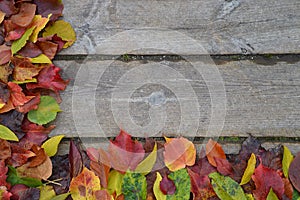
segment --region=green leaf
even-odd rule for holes
[[[57,20],[53,25],[46,28],[44,34],[43,32],[43,37],[51,36],[52,35],[57,34],[57,36],[61,37],[63,41],[67,41],[66,42],[63,48],[66,48],[72,45],[76,40],[76,34],[74,30],[70,24],[69,23],[62,20]]]
[[[154,147],[151,153],[140,163],[139,164],[135,170],[135,172],[140,173],[144,175],[146,175],[151,172],[152,169],[156,161],[157,157],[157,144],[155,143]]]
[[[41,96],[40,101],[40,103],[37,110],[32,110],[28,112],[28,117],[29,121],[30,121],[37,124],[42,125],[46,124],[52,121],[56,118],[57,114],[57,112],[59,112],[61,111],[59,106],[54,98],[50,96]]]
[[[243,177],[242,177],[240,185],[243,185],[247,183],[251,180],[251,176],[253,175],[255,168],[256,162],[256,158],[255,154],[252,153],[251,156],[248,161],[247,167],[244,172]]]
[[[157,174],[156,172],[157,177],[154,183],[153,187],[153,191],[155,196],[157,200],[165,200],[167,199],[167,195],[163,194],[161,190],[160,189],[160,183],[162,179],[162,177],[158,171]]]
[[[61,194],[56,196],[51,199],[52,200],[64,200],[71,194],[69,193],[63,193],[65,194]]]
[[[113,170],[109,173],[108,184],[107,188],[110,194],[112,194],[116,192],[116,196],[118,196],[122,194],[122,183],[124,175],[117,171],[117,170]]]
[[[26,31],[21,38],[13,42],[11,48],[12,54],[14,54],[18,52],[20,50],[25,46],[27,41],[33,32],[33,31],[35,28],[35,26],[34,26],[30,28],[26,30]]]
[[[247,200],[247,198],[243,190],[239,184],[229,177],[226,177],[216,172],[212,173],[208,176],[211,178],[211,183],[215,192],[220,199],[225,200]]]
[[[43,144],[41,147],[44,148],[46,154],[50,157],[54,156],[57,152],[58,148],[58,146],[60,142],[64,136],[65,135],[59,135],[55,136],[49,139],[45,142]]]
[[[56,194],[52,186],[45,185],[45,186],[40,187],[40,196],[39,200],[50,200],[54,197],[55,197]]]
[[[283,172],[285,177],[288,178],[288,173],[290,165],[292,162],[294,158],[292,154],[288,148],[289,147],[283,146],[284,150],[284,152],[282,162],[282,166]]]
[[[38,179],[26,177],[19,177],[15,168],[11,166],[8,166],[9,170],[7,179],[5,180],[8,182],[13,186],[17,184],[23,184],[29,187],[37,187],[43,185],[43,183]]]
[[[44,54],[40,54],[40,55],[34,58],[30,58],[29,60],[33,63],[42,64],[50,64],[53,62]]]
[[[298,191],[294,189],[293,193],[293,197],[292,200],[300,200],[300,195]]]
[[[189,200],[190,198],[191,184],[190,177],[188,173],[186,168],[184,168],[171,173],[167,176],[172,180],[173,180],[176,187],[176,191],[175,192],[173,195],[167,195],[167,200],[175,200],[179,199],[184,200]]]
[[[123,195],[124,193],[125,200],[146,200],[147,196],[147,186],[146,177],[143,175],[139,173],[136,173],[128,171],[124,176],[123,178],[122,189]]]
[[[0,138],[6,140],[15,141],[19,141],[18,137],[8,128],[6,126],[0,125]]]
[[[272,188],[271,188],[268,194],[267,199],[268,200],[279,200],[277,196],[274,192]]]

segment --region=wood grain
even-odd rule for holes
[[[228,1],[222,0],[188,0],[184,1],[176,0],[90,0],[83,1],[79,0],[64,0],[64,19],[70,22],[75,29],[78,40],[75,45],[60,54],[112,54],[116,55],[135,52],[146,54],[166,53],[175,54],[203,54],[207,53],[214,54],[253,54],[272,53],[276,54],[289,53],[300,53],[300,0],[286,0],[282,1],[274,0],[264,1],[256,0],[252,1],[240,0],[232,0]],[[206,51],[198,51],[193,43],[200,44]]]
[[[238,61],[230,62],[219,65],[205,64],[206,68],[215,67],[219,72],[225,86],[226,98],[226,113],[223,132],[207,132],[211,119],[213,107],[211,97],[211,93],[208,89],[207,81],[191,63],[186,61],[173,62],[169,61],[156,62],[147,60],[127,62],[105,60],[107,61],[57,61],[56,65],[63,67],[63,76],[72,80],[67,89],[61,96],[63,100],[61,107],[63,111],[58,117],[55,123],[57,127],[52,134],[65,134],[70,137],[98,137],[105,137],[116,136],[121,128],[126,128],[134,124],[139,128],[135,130],[149,130],[145,128],[150,124],[159,129],[154,136],[145,131],[130,133],[138,137],[144,137],[148,136],[159,137],[163,135],[174,136],[181,134],[188,137],[207,136],[247,136],[247,132],[259,137],[268,136],[300,137],[300,106],[299,102],[300,96],[300,72],[299,63],[290,64],[282,62],[272,65],[261,65],[248,61]],[[138,77],[130,79],[125,82],[121,80],[134,74],[136,69],[144,69],[150,66],[154,68],[159,67],[167,67],[171,75],[164,75],[165,86],[161,83],[151,83],[146,81],[151,74],[140,73]],[[188,122],[180,129],[180,124],[184,114],[188,113]],[[124,119],[117,119],[119,113],[122,113],[129,109],[129,117],[124,115]],[[216,126],[222,123],[222,118],[218,118],[212,126]],[[181,79],[171,76],[174,72],[181,74]],[[223,87],[217,87],[213,89],[221,94]],[[158,72],[164,74],[166,69],[153,72],[154,76]],[[134,89],[130,87],[137,83],[141,86]],[[191,95],[190,90],[189,85],[195,93],[195,96]],[[160,113],[166,113],[166,119],[161,117]],[[200,123],[195,132],[194,129],[195,123]],[[222,117],[222,110],[214,110],[218,112]],[[130,99],[125,98],[129,91]],[[120,102],[125,107],[118,107]],[[183,109],[181,105],[189,105]],[[211,80],[217,82],[221,80]],[[175,82],[175,87],[171,84]],[[150,111],[154,112],[152,116]]]

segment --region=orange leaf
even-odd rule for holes
[[[217,167],[217,165],[215,159],[215,158],[219,158],[226,159],[226,155],[225,155],[224,151],[219,143],[216,142],[211,139],[209,139],[208,143],[206,145],[206,155],[210,164],[215,167]]]
[[[182,137],[178,138],[169,138],[165,137],[166,141],[166,142],[164,146],[165,147],[164,156],[165,165],[169,168],[170,171],[175,171],[186,167],[187,166],[191,166],[195,164],[196,154],[196,150],[194,144],[186,139]]]
[[[82,171],[78,176],[73,178],[70,184],[70,192],[73,199],[80,200],[85,200],[87,199],[92,200],[96,200],[96,191],[100,190],[100,179],[91,171],[85,167],[84,167]]]

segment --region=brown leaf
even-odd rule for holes
[[[70,175],[71,179],[74,177],[78,176],[81,172],[83,168],[83,162],[82,155],[79,149],[72,139],[70,143],[69,154],[70,171]]]
[[[298,192],[300,192],[300,178],[299,174],[300,170],[300,153],[298,153],[296,157],[294,159],[290,165],[289,172],[289,178],[291,182]]]
[[[58,44],[48,41],[40,41],[38,42],[37,43],[37,44],[40,49],[43,53],[44,54],[52,60],[56,54],[58,50]]]
[[[5,140],[0,139],[0,160],[6,160],[6,159],[11,157],[11,152],[10,143]]]
[[[4,44],[0,46],[0,65],[2,65],[8,63],[10,60],[12,55],[11,48],[7,46]]]
[[[210,164],[215,167],[217,167],[217,165],[215,159],[216,158],[226,159],[226,156],[223,149],[222,149],[221,145],[211,139],[210,139],[206,145],[206,155]]]
[[[284,190],[285,190],[284,194],[288,199],[292,199],[293,197],[293,189],[294,191],[293,187],[288,178],[283,178],[284,186]]]
[[[27,3],[21,3],[20,9],[18,14],[12,16],[11,19],[13,23],[19,26],[23,27],[27,27],[32,21],[34,17],[36,9],[36,5],[35,4]]]
[[[35,44],[31,42],[27,42],[25,46],[19,51],[18,50],[18,54],[24,57],[28,57],[33,58],[38,56],[43,53],[42,52],[39,47]]]
[[[0,65],[0,80],[3,82],[7,83],[8,81],[9,76],[12,74],[13,70],[9,65],[9,63],[8,63],[4,65]]]
[[[42,164],[47,158],[47,156],[44,150],[44,149],[41,148],[36,145],[34,145],[32,146],[32,150],[35,154],[35,157],[33,157],[30,159],[29,166],[27,167],[33,168],[31,167],[36,167]]]
[[[29,59],[25,58],[19,58],[13,57],[12,59],[12,63],[14,66],[13,72],[13,76],[14,80],[21,81],[30,80],[35,76],[39,74],[39,73],[42,69],[42,67],[39,67],[32,64]]]
[[[6,17],[10,17],[11,15],[16,13],[17,11],[17,10],[14,5],[14,1],[8,0],[1,0],[0,3],[0,10],[5,13],[6,13]]]

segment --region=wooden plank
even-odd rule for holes
[[[63,67],[63,77],[71,79],[70,85],[62,95],[63,101],[61,105],[63,112],[59,114],[53,134],[65,134],[70,137],[101,137],[117,136],[120,128],[135,131],[130,132],[133,136],[142,137],[160,137],[164,134],[171,136],[182,135],[189,137],[232,136],[248,136],[247,133],[262,137],[266,136],[300,137],[300,72],[299,63],[290,64],[282,62],[272,65],[260,65],[250,61],[237,61],[216,65],[203,62],[204,69],[216,68],[220,76],[215,76],[206,77],[209,73],[204,74],[190,62],[184,61],[173,62],[169,61],[140,61],[124,62],[116,60],[90,61],[56,61],[57,65]],[[226,101],[217,95],[212,99],[214,91],[218,94],[226,93]],[[221,133],[216,130],[223,123],[225,119]],[[225,116],[222,105],[215,105],[219,103],[226,105]],[[223,80],[225,91],[219,84]],[[213,88],[208,89],[212,83],[216,83]],[[213,113],[217,114],[216,118],[212,119]],[[217,72],[212,70],[212,74]]]
[[[195,48],[195,43],[199,44],[210,54],[250,54],[272,53],[276,54],[289,53],[300,53],[300,18],[299,14],[300,6],[300,0],[286,0],[282,1],[274,0],[264,1],[256,0],[252,1],[240,0],[232,0],[228,1],[220,0],[188,0],[184,1],[176,0],[159,1],[155,0],[88,0],[84,1],[78,0],[64,0],[64,19],[70,22],[76,30],[78,40],[73,47],[60,54],[85,54],[89,53],[108,54],[120,54],[136,52],[153,54],[157,53],[186,54],[202,54],[206,53]],[[143,48],[138,51],[134,48]]]

